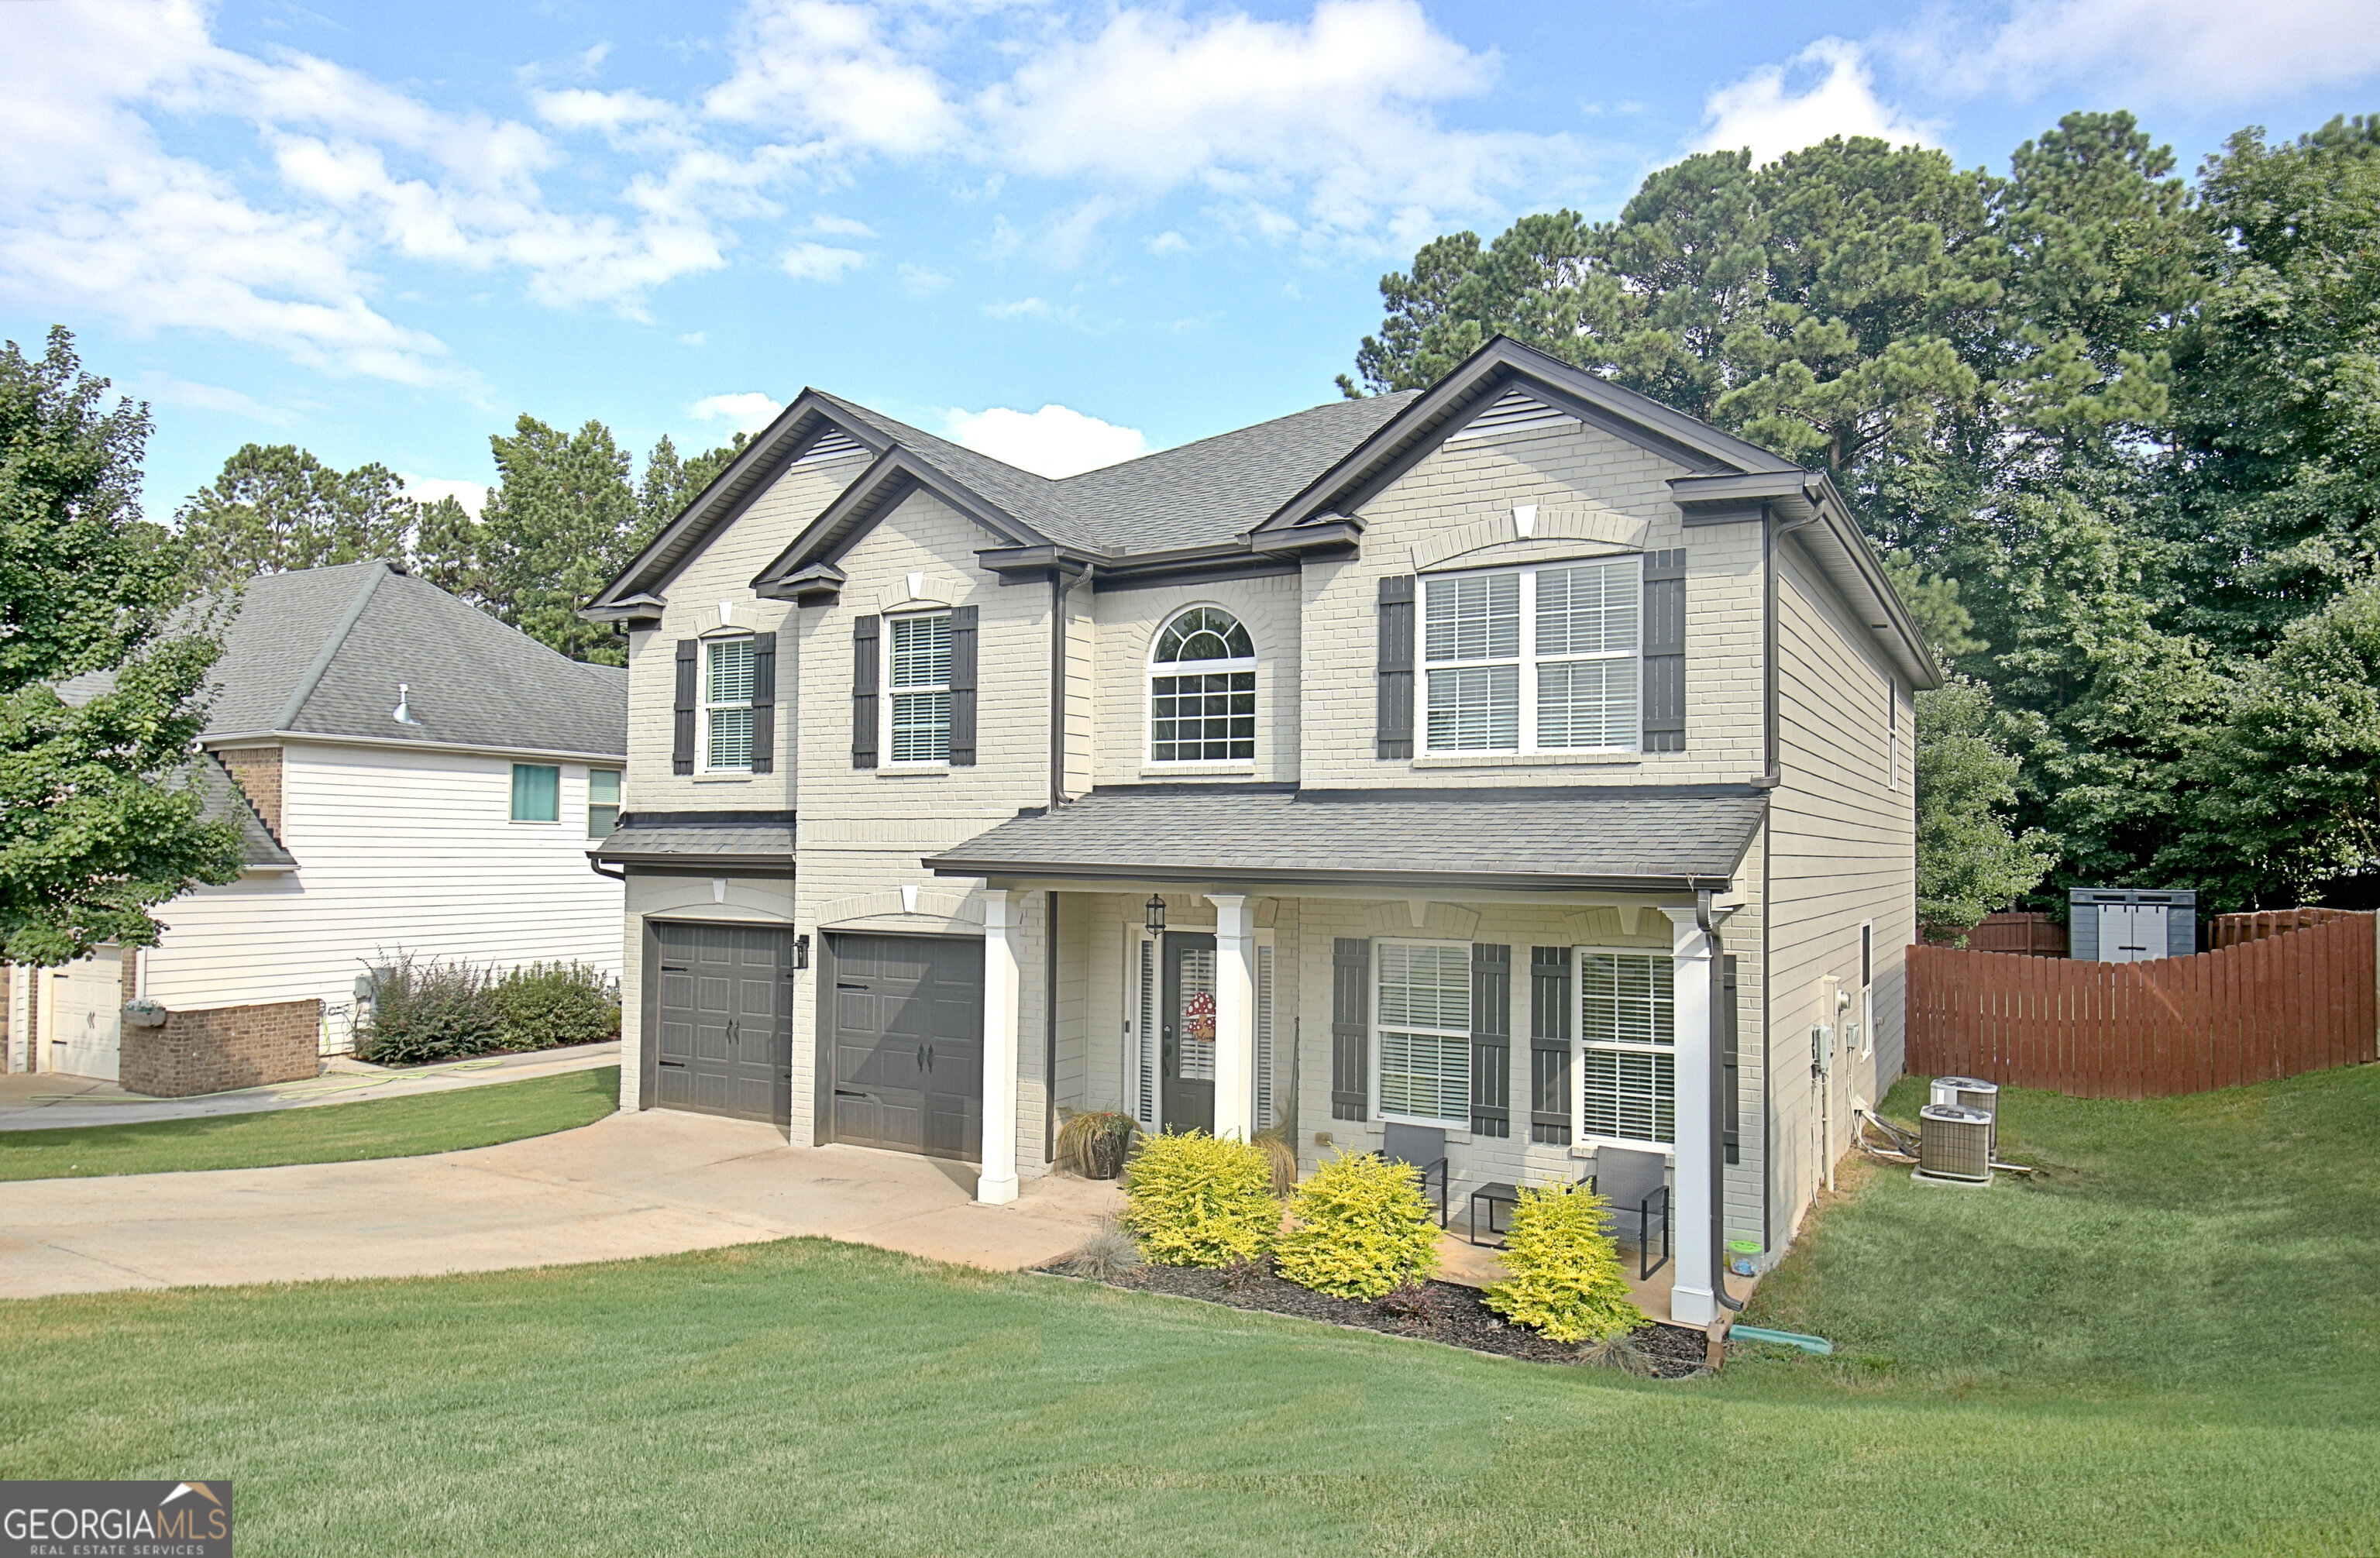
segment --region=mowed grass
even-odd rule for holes
[[[2380,1070],[2158,1105],[2011,1099],[2008,1146],[2060,1166],[2041,1187],[1923,1192],[1887,1170],[1836,1207],[1763,1294],[1759,1318],[1840,1338],[1840,1359],[1747,1356],[1718,1380],[1670,1384],[1494,1359],[1417,1343],[1045,1278],[986,1274],[809,1239],[627,1263],[439,1279],[55,1298],[0,1304],[0,1477],[230,1477],[244,1554],[1509,1554],[2360,1553],[2380,1550],[2380,1376],[2371,1349],[2373,1311],[2349,1262],[2374,1256],[2369,1180]]]
[[[618,1094],[617,1065],[411,1097],[287,1109],[258,1114],[93,1126],[0,1131],[0,1181],[270,1166],[420,1155],[490,1145],[584,1126],[614,1111]]]

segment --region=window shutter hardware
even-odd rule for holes
[[[1376,757],[1385,760],[1410,760],[1414,754],[1415,580],[1412,576],[1385,577],[1378,579],[1378,657],[1376,726]]]
[[[872,770],[878,766],[879,727],[878,700],[880,618],[872,615],[854,618],[853,731],[852,766],[856,770]]]
[[[774,724],[774,688],[777,635],[773,632],[757,634],[754,639],[753,663],[751,773],[761,774],[772,773],[775,746]]]
[[[1533,947],[1531,971],[1531,1140],[1539,1144],[1566,1146],[1572,1142],[1573,1115],[1570,1021],[1572,976],[1568,947]]]
[[[1370,943],[1366,939],[1339,938],[1334,940],[1332,1043],[1332,1116],[1340,1120],[1361,1121],[1368,1117]]]
[[[951,703],[948,762],[953,766],[973,766],[977,763],[978,607],[970,605],[954,608],[952,614],[950,687]]]
[[[1737,1166],[1741,1160],[1741,1137],[1739,1079],[1738,995],[1738,960],[1734,955],[1726,955],[1722,964],[1720,1021],[1722,1074],[1724,1086],[1723,1138],[1725,1163]]]
[[[1685,551],[1678,549],[1647,554],[1644,574],[1644,707],[1642,742],[1645,752],[1685,750]]]
[[[1507,1138],[1512,1134],[1510,1111],[1512,948],[1506,945],[1474,943],[1472,950],[1472,1079],[1471,1128],[1475,1137]]]
[[[699,640],[689,639],[676,642],[672,771],[674,775],[690,775],[694,773],[698,679]]]

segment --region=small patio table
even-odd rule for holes
[[[1474,1247],[1483,1247],[1477,1236],[1479,1206],[1485,1200],[1488,1211],[1488,1231],[1493,1237],[1500,1235],[1496,1224],[1496,1208],[1500,1204],[1509,1208],[1518,1208],[1519,1191],[1515,1185],[1504,1182],[1491,1182],[1480,1186],[1472,1193],[1467,1212],[1467,1237]],[[1500,1247],[1500,1236],[1496,1247]]]

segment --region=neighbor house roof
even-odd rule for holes
[[[423,579],[374,561],[261,576],[221,604],[229,615],[220,628],[224,650],[211,675],[213,700],[202,740],[224,741],[247,736],[314,735],[386,742],[621,758],[626,748],[626,672],[573,661]],[[64,683],[62,697],[88,696],[113,682],[110,672]],[[411,724],[394,719],[401,684]]]
[[[1382,885],[1559,890],[1604,886],[1718,886],[1733,876],[1765,812],[1766,794],[1754,786],[1578,786],[1559,788],[1336,790],[1269,785],[1159,785],[1102,788],[1072,804],[1026,813],[923,862],[940,876],[1184,881],[1219,885],[1318,884],[1343,881]]]

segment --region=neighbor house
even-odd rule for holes
[[[542,960],[579,961],[617,976],[622,886],[589,869],[589,841],[609,832],[616,813],[625,743],[625,671],[573,662],[422,579],[379,561],[258,577],[246,586],[223,633],[199,777],[213,812],[242,826],[245,870],[233,884],[198,887],[156,911],[168,929],[155,948],[103,951],[63,968],[10,970],[9,1067],[116,1078],[123,1060],[122,1003],[146,996],[173,1013],[177,1092],[259,1077],[257,1046],[345,1049],[378,968],[400,951],[500,968]],[[63,685],[70,701],[107,687],[104,673]]]
[[[1723,1237],[1781,1250],[1846,1137],[1850,1113],[1900,1072],[1902,950],[1914,936],[1911,698],[1939,672],[1829,479],[1537,352],[1499,338],[1427,391],[1342,401],[1062,481],[1043,480],[819,391],[805,391],[588,609],[630,630],[631,733],[624,825],[598,853],[627,873],[625,1102],[773,1119],[796,1144],[837,1142],[977,1162],[978,1199],[1001,1203],[1049,1167],[1056,1124],[1070,1110],[1127,1110],[1146,1127],[1284,1133],[1302,1160],[1421,1140],[1444,1153],[1455,1220],[1481,1184],[1574,1181],[1617,1153],[1659,1154],[1675,1204],[1673,1318],[1708,1320]]]

